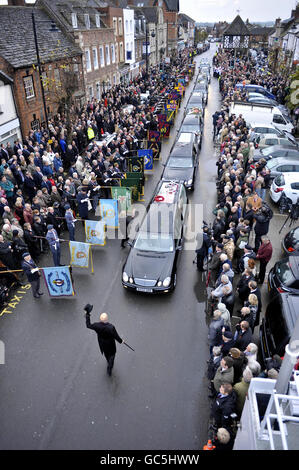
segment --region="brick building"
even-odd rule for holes
[[[45,124],[46,119],[43,102],[41,80],[36,66],[37,58],[32,23],[32,8],[25,6],[0,6],[0,26],[1,30],[0,43],[0,70],[12,78],[15,103],[21,126],[23,136],[27,135],[29,130]],[[79,48],[64,34],[59,30],[51,31],[51,19],[45,12],[38,8],[34,8],[37,33],[37,40],[41,64],[41,72],[44,82],[52,83],[60,79],[61,67],[68,67],[77,73],[81,84],[82,72],[82,54]],[[58,108],[57,97],[52,94],[50,88],[45,85],[45,106],[49,118],[56,114]]]
[[[99,9],[105,2],[94,0],[85,0],[85,2],[78,0],[37,0],[37,4],[43,7],[65,33],[74,40],[83,53],[83,68],[86,99],[89,100],[94,97],[99,99],[103,91],[118,83],[118,65],[116,59],[116,41],[114,29],[107,26],[102,17]]]
[[[179,6],[179,0],[150,0],[150,4],[154,6],[158,6],[162,7],[163,11],[164,20],[167,25],[167,44],[166,55],[171,56],[169,55],[177,53],[178,35],[178,15],[180,7]]]

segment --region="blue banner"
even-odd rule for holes
[[[86,243],[91,243],[89,244],[104,246],[106,241],[105,238],[105,221],[101,220],[102,221],[97,221],[85,220],[85,227]]]
[[[88,243],[79,242],[75,241],[71,241],[69,242],[70,252],[70,256],[71,258],[70,265],[77,267],[86,268],[90,267],[89,266],[89,262],[90,244]]]
[[[142,150],[138,150],[138,156],[143,156],[144,158],[144,170],[151,171],[153,170],[153,151],[149,149],[146,149]]]
[[[102,220],[108,228],[118,228],[119,224],[118,217],[118,201],[113,199],[100,199],[99,204],[100,202],[100,214],[102,218]]]
[[[74,296],[74,291],[69,267],[67,266],[65,267],[49,267],[41,268],[43,272],[44,279],[50,296],[52,297],[69,296]]]

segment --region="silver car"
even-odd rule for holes
[[[291,158],[285,157],[282,158],[280,157],[269,160],[267,161],[266,168],[270,169],[271,175],[270,173],[271,179],[272,179],[281,174],[282,173],[286,173],[293,172],[291,173],[299,172],[299,160],[294,159],[290,157]]]

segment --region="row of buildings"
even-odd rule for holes
[[[70,88],[76,83],[74,94],[76,107],[80,108],[86,102],[95,98],[100,99],[103,92],[120,83],[128,83],[144,70],[156,65],[162,64],[184,47],[193,45],[195,21],[179,12],[179,0],[37,0],[34,6],[26,4],[25,0],[8,0],[8,6],[0,6],[0,145],[27,135],[30,129],[37,129],[57,113],[60,93],[64,85]],[[67,76],[73,83],[65,81]]]
[[[244,22],[238,14],[231,24],[225,22],[221,22],[214,25],[213,32],[216,38],[220,38],[225,49],[237,49],[260,48],[267,50],[269,55],[269,62],[274,72],[278,71],[287,75],[291,74],[299,63],[299,6],[297,3],[297,7],[291,11],[290,17],[284,20],[276,19],[274,26],[270,27],[255,25],[250,23],[248,19]]]

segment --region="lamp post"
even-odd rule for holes
[[[146,75],[148,75],[148,65],[149,67],[148,58],[148,23],[146,20]],[[155,32],[152,31],[151,36],[152,37],[154,38],[156,36]]]
[[[39,51],[37,36],[36,23],[34,12],[32,9],[32,22],[34,37],[35,46],[37,59],[37,64],[39,77],[40,81],[42,96],[43,105],[44,111],[44,115],[46,126],[47,132],[49,128],[48,117],[48,116],[45,97],[45,93],[43,81],[41,71],[41,65]],[[50,32],[55,32],[59,30],[57,29],[55,23],[51,20],[38,20],[38,23],[44,22],[51,23],[51,27]]]

